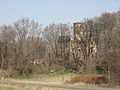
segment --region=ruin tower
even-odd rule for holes
[[[74,32],[73,30],[74,34],[74,40],[75,52],[77,52],[78,53],[79,51],[79,55],[81,58],[82,60],[84,58],[83,55],[84,52],[81,51],[83,47],[82,45],[81,47],[81,42],[82,42],[86,43],[86,52],[90,58],[94,58],[96,54],[97,50],[96,51],[96,46],[95,42],[91,37],[91,41],[88,43],[89,42],[84,42],[85,38],[84,40],[83,32],[85,34],[84,30],[83,29],[83,24],[85,23],[78,22],[76,23],[74,23]],[[83,41],[81,41],[81,40],[82,40]]]
[[[79,40],[80,42],[82,35],[83,37],[83,23],[79,22],[75,23],[74,24],[74,40],[77,41]]]

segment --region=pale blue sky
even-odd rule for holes
[[[48,25],[48,24],[53,22],[58,23],[65,23],[69,22],[73,23],[74,22],[78,22],[84,19],[85,18],[90,18],[92,17],[102,15],[100,14],[106,11],[107,12],[111,12],[118,11],[120,8],[120,0],[0,0],[0,26],[6,24],[11,24],[19,19],[20,19],[23,17],[28,17],[44,25]]]

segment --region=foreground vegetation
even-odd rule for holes
[[[68,84],[72,85],[70,84],[75,85],[83,85],[87,86],[85,85],[90,86],[88,85],[92,86],[90,85],[97,86],[108,87],[107,82],[106,84],[106,79],[104,75],[105,74],[89,73],[85,73],[83,74],[82,72],[82,74],[70,71],[69,69],[62,68],[61,70],[53,73],[45,74],[46,73],[42,74],[40,74],[36,75],[38,74],[32,75],[32,74],[28,76],[24,75],[26,76],[22,75],[17,75],[13,77],[8,77],[8,76],[3,79],[10,80],[19,82],[24,82],[39,83],[57,84],[60,85],[70,85]],[[27,89],[32,90],[48,90],[46,89],[53,90],[76,90],[74,89],[69,89],[61,88],[53,87],[55,88],[49,87],[36,86],[26,85],[28,84],[24,85],[14,84],[9,84],[1,83],[0,86],[0,90],[29,90]],[[76,89],[79,90],[87,90],[85,89]]]
[[[4,79],[10,80],[21,81],[39,82],[43,83],[58,84],[63,84],[61,85],[68,84],[74,84],[78,83],[79,85],[83,84],[87,85],[91,84],[91,85],[106,84],[106,78],[104,74],[90,73],[82,73],[82,74],[75,72],[70,71],[69,69],[63,68],[59,71],[58,71],[51,73],[47,74],[49,73],[45,74],[47,73],[39,74],[32,74],[25,76],[27,75],[19,75],[19,74],[13,77],[8,76],[10,75],[4,77]]]

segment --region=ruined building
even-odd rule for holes
[[[75,65],[76,67],[77,65],[76,69],[77,68],[79,67],[77,66],[83,66],[81,65],[85,63],[83,63],[86,58],[93,59],[95,58],[96,52],[96,45],[94,41],[95,40],[92,40],[88,43],[84,37],[84,33],[85,35],[83,28],[83,23],[74,23],[74,32],[73,30],[74,37],[72,41],[69,36],[59,36],[58,42],[59,52],[59,57],[61,58],[62,62],[62,64],[67,65],[69,65],[70,62],[71,64],[73,59],[74,61],[72,62],[76,62]]]
[[[75,52],[80,54],[78,54],[80,58],[80,59],[84,59],[85,57],[85,53],[87,57],[91,58],[91,59],[95,57],[96,53],[96,45],[93,39],[92,40],[92,36],[91,39],[88,43],[85,37],[84,36],[85,33],[83,29],[83,23],[74,23],[74,42]]]

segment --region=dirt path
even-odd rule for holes
[[[120,89],[104,88],[98,87],[97,87],[93,86],[95,87],[90,86],[86,86],[80,85],[82,86],[78,85],[80,86],[70,85],[61,85],[53,84],[39,83],[32,82],[26,81],[25,82],[19,81],[3,80],[0,80],[1,83],[8,83],[13,84],[26,85],[40,86],[51,87],[55,87],[62,88],[75,89],[82,89],[95,90],[120,90]]]

